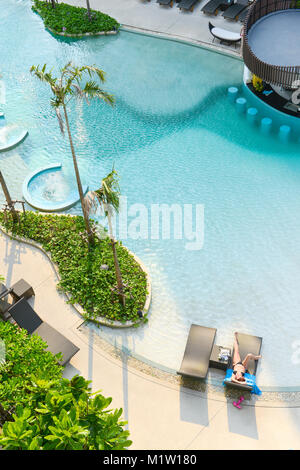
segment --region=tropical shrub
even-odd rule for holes
[[[98,11],[91,10],[91,21],[87,14],[87,9],[73,6],[63,3],[56,4],[55,9],[50,4],[43,0],[33,0],[33,4],[32,9],[39,14],[42,18],[46,27],[58,33],[77,34],[104,32],[106,32],[119,29],[119,23],[108,15],[102,13]]]
[[[264,87],[262,79],[253,74],[252,81],[253,86],[256,91],[258,92],[262,92]]]
[[[116,280],[111,242],[108,237],[100,240],[96,237],[94,246],[89,246],[81,235],[85,231],[84,221],[81,216],[55,215],[44,215],[27,210],[25,214],[20,213],[20,224],[13,224],[12,218],[5,218],[4,213],[0,212],[0,223],[15,234],[35,241],[42,245],[45,250],[50,253],[53,260],[58,266],[61,280],[58,286],[62,291],[67,292],[70,296],[70,303],[79,303],[83,308],[87,319],[97,321],[97,316],[105,317],[109,321],[117,320],[123,323],[128,320],[138,323],[140,319],[138,311],[143,309],[146,300],[147,290],[147,284],[146,275],[134,258],[119,242],[115,245],[124,283],[124,292],[126,296],[126,305],[122,306],[118,301],[118,297],[114,292]],[[106,265],[106,269],[100,269],[100,265]]]
[[[122,450],[127,448],[132,444],[128,437],[130,433],[123,428],[126,423],[120,420],[122,409],[108,410],[112,398],[106,398],[98,392],[92,395],[89,383],[82,376],[76,375],[70,380],[62,378],[62,368],[51,353],[44,350],[46,344],[37,336],[28,336],[26,332],[9,323],[0,322],[0,337],[6,344],[6,362],[0,366],[0,423],[3,427],[0,436],[0,445],[3,449],[11,450]]]
[[[45,350],[46,344],[37,335],[28,336],[25,330],[19,329],[15,326],[7,322],[0,322],[0,339],[5,343],[6,355],[5,361],[0,367],[0,402],[6,410],[10,410],[17,404],[25,405],[28,401],[28,396],[31,385],[32,377],[45,381],[57,381],[61,376],[62,369],[59,365],[55,357],[49,352]]]

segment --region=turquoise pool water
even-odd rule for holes
[[[141,203],[148,207],[153,203],[205,204],[205,242],[201,251],[185,251],[186,240],[126,240],[127,246],[137,254],[148,268],[152,279],[153,297],[148,324],[138,329],[119,331],[102,328],[96,332],[109,341],[163,367],[176,370],[180,365],[190,324],[196,323],[217,328],[217,344],[231,345],[235,329],[263,337],[263,359],[259,367],[259,384],[266,387],[300,386],[300,362],[297,352],[300,340],[299,289],[300,267],[300,163],[299,146],[294,143],[284,144],[273,136],[265,137],[238,115],[226,97],[228,85],[241,86],[243,65],[240,61],[202,49],[174,42],[123,32],[117,36],[70,41],[56,39],[45,31],[41,19],[30,11],[30,1],[7,0],[5,11],[0,11],[0,39],[1,61],[0,70],[6,90],[6,101],[3,107],[7,122],[27,128],[30,134],[23,144],[14,150],[0,154],[0,165],[14,198],[20,197],[23,178],[28,172],[58,161],[62,161],[68,188],[74,184],[72,163],[67,142],[61,137],[56,119],[49,105],[49,90],[28,74],[31,65],[46,63],[56,69],[71,59],[78,64],[97,64],[107,72],[107,89],[116,96],[116,105],[114,109],[100,103],[92,103],[90,107],[79,103],[72,108],[71,120],[83,183],[95,188],[114,163],[121,176],[121,190],[128,198],[128,204]]]

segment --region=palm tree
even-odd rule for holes
[[[90,0],[86,0],[87,8],[87,12],[89,20],[91,21],[91,9],[89,1]]]
[[[76,67],[70,61],[66,66],[61,69],[59,78],[54,77],[51,70],[46,70],[46,64],[41,68],[38,66],[32,66],[30,70],[40,81],[45,82],[49,85],[54,96],[51,99],[51,104],[55,110],[62,134],[64,134],[64,129],[66,125],[72,155],[74,168],[78,189],[88,240],[91,245],[94,241],[94,236],[91,229],[88,213],[85,207],[84,200],[84,196],[78,166],[73,142],[70,127],[67,109],[68,105],[73,98],[84,99],[89,105],[89,99],[97,98],[111,105],[115,104],[113,96],[105,92],[92,78],[96,76],[102,84],[105,80],[105,75],[102,70],[94,66],[88,66]],[[82,81],[86,74],[89,79],[83,86]],[[61,115],[60,108],[63,108],[64,118]]]
[[[111,241],[117,284],[117,292],[121,305],[125,307],[125,301],[124,286],[121,273],[117,255],[116,246],[117,243],[114,238],[111,218],[114,211],[119,212],[119,203],[120,191],[118,181],[118,173],[113,169],[102,181],[100,189],[93,191],[89,191],[85,198],[85,204],[88,212],[96,212],[98,203],[103,210],[108,221],[109,235]]]
[[[1,171],[0,172],[0,184],[2,188],[6,201],[8,207],[11,213],[13,220],[14,223],[18,221],[18,218],[17,213],[15,209],[14,204],[12,200],[7,186],[4,178]]]

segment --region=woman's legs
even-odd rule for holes
[[[254,359],[252,360],[257,360],[262,357],[260,356],[262,355],[259,355],[257,356],[251,353],[248,353],[244,360],[243,359],[243,364],[246,370],[247,368],[247,367],[249,360]]]
[[[237,364],[239,362],[241,362],[241,358],[239,352],[239,346],[237,338],[237,333],[235,333],[234,338],[234,345],[233,362],[233,366]]]

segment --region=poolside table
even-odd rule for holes
[[[12,285],[12,294],[13,298],[17,301],[23,297],[26,299],[30,298],[31,296],[35,295],[34,291],[31,285],[28,284],[24,279],[20,279],[19,281]]]
[[[212,368],[220,369],[225,371],[227,370],[231,355],[231,350],[230,348],[225,347],[217,345],[214,345],[211,354],[209,362],[209,367]],[[220,359],[219,356],[221,349],[229,349],[230,353],[228,360],[225,361]]]

